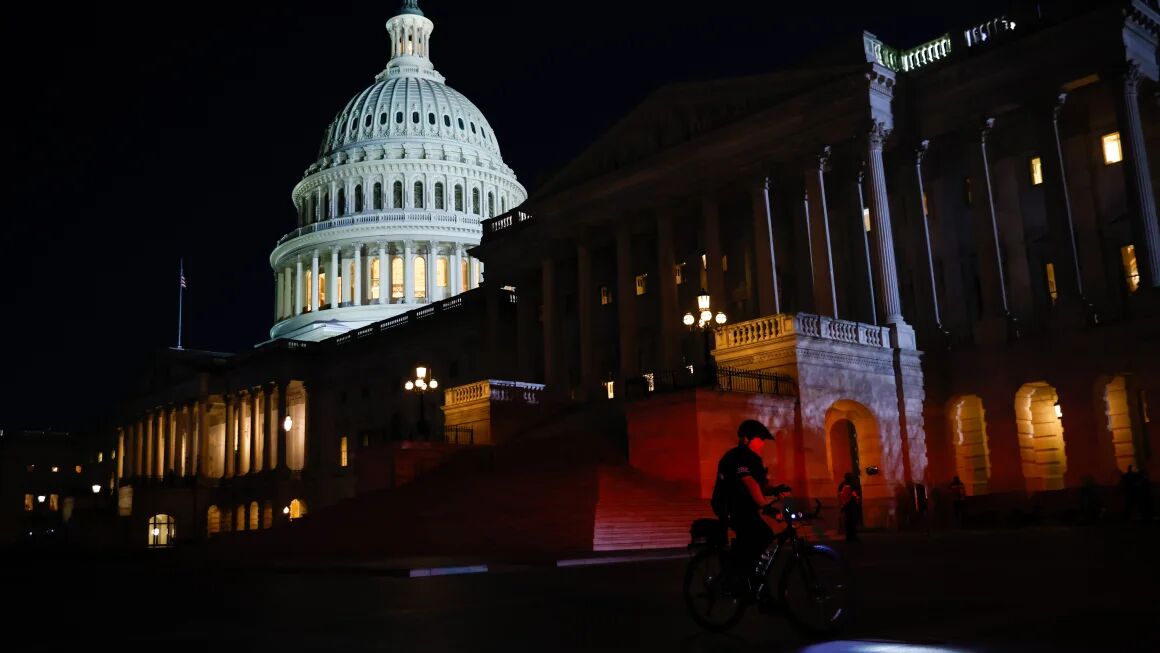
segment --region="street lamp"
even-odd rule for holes
[[[417,432],[421,435],[427,435],[429,431],[424,414],[424,396],[428,390],[433,391],[438,388],[438,381],[429,375],[429,371],[427,367],[418,365],[415,369],[415,378],[407,380],[404,385],[405,390],[419,395],[419,417],[417,427]]]
[[[287,415],[283,422],[283,427],[285,432],[289,433],[293,426],[293,420],[290,415]]]
[[[696,331],[702,332],[704,340],[703,352],[704,356],[703,363],[707,368],[711,366],[710,359],[710,351],[711,347],[710,338],[713,331],[719,326],[724,325],[727,321],[727,316],[722,310],[714,313],[711,307],[710,294],[703,288],[697,297],[697,312],[695,316],[692,312],[688,312],[682,317],[682,322],[691,332]]]

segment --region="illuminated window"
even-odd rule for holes
[[[207,529],[207,536],[211,536],[220,532],[221,528],[221,515],[217,506],[210,506],[207,511],[206,519]]]
[[[361,185],[356,185],[355,190],[355,206],[354,208],[355,212],[362,212],[364,209],[364,196],[363,189]]]
[[[1120,140],[1120,136],[1118,132],[1113,132],[1108,134],[1103,135],[1101,139],[1105,164],[1110,165],[1122,161],[1122,153]]]
[[[449,282],[448,257],[442,256],[436,256],[436,285],[442,288],[446,288]]]
[[[381,182],[376,182],[373,187],[373,208],[380,211],[383,207],[383,191]]]
[[[348,439],[345,435],[340,438],[340,467],[348,467]]]
[[[238,506],[235,512],[235,532],[245,532],[247,523],[246,516],[246,506],[243,504]]]
[[[403,208],[403,185],[401,181],[395,181],[393,184],[393,197],[392,208]]]
[[[380,296],[380,261],[378,257],[371,258],[370,269],[370,287],[369,291],[370,295],[370,299],[378,299]]]
[[[291,520],[303,517],[308,513],[304,502],[298,499],[294,499],[290,502],[289,509],[289,516]]]
[[[477,188],[472,188],[472,213],[479,215],[481,214],[480,194],[480,190]]]
[[[462,212],[463,211],[464,199],[463,190],[462,185],[456,184],[454,188],[454,210]]]
[[[50,494],[48,501],[49,510],[54,512],[59,510],[59,494]]]
[[[1139,288],[1140,280],[1140,276],[1136,256],[1134,250],[1134,245],[1129,244],[1125,246],[1121,247],[1121,259],[1126,283],[1130,292],[1134,292]]]
[[[81,474],[83,469],[81,465],[76,465],[75,468],[75,473],[77,474]]]
[[[319,305],[321,306],[327,304],[326,285],[326,280],[327,274],[324,272],[320,272],[318,276],[318,286],[317,290],[319,298]]]
[[[729,268],[728,261],[728,256],[723,254],[721,262],[721,266],[722,272],[727,272]]]
[[[413,206],[416,208],[424,208],[424,192],[423,183],[418,181],[414,183],[413,194]]]
[[[637,275],[635,278],[635,287],[636,295],[644,295],[647,291],[647,273],[645,274]]]
[[[259,505],[256,501],[252,501],[249,507],[249,530],[258,530],[260,519]]]
[[[404,274],[404,264],[403,257],[394,256],[391,262],[391,299],[402,299],[405,293],[404,282],[403,278]]]
[[[611,399],[615,398],[615,394],[614,389],[615,381],[607,381],[602,384],[605,389],[607,394],[607,398]]]
[[[171,516],[164,514],[159,514],[150,517],[148,525],[148,542],[147,546],[151,548],[161,548],[172,547],[174,543],[175,533],[175,525],[174,520]]]
[[[442,182],[436,182],[434,186],[434,200],[435,204],[434,209],[441,210],[445,208],[444,185]]]
[[[468,256],[461,259],[461,268],[460,272],[461,278],[461,289],[465,291],[470,287],[470,260]]]
[[[1037,156],[1030,159],[1030,173],[1032,185],[1039,185],[1043,183],[1042,163],[1040,157]]]
[[[273,509],[270,501],[266,501],[263,506],[262,515],[262,529],[268,529],[273,527]]]
[[[103,452],[98,452],[96,462],[99,463],[103,462]]]
[[[1053,304],[1057,301],[1058,297],[1054,267],[1053,263],[1048,262],[1045,266],[1045,274],[1048,293]]]
[[[609,287],[603,284],[600,288],[600,301],[601,305],[608,305],[612,303],[612,299],[613,295]]]
[[[862,211],[863,225],[865,232],[869,233],[871,230],[870,209],[868,207],[864,207]]]
[[[51,468],[51,472],[55,473],[59,472],[59,467],[57,466],[52,466]]]
[[[32,494],[24,494],[24,511],[32,511],[34,508],[34,498]]]
[[[675,283],[678,285],[684,284],[686,280],[686,275],[685,271],[686,263],[679,263],[674,266],[674,273]]]
[[[414,269],[413,274],[414,278],[413,289],[413,294],[416,300],[423,300],[427,298],[426,287],[426,261],[424,256],[416,256],[414,259]]]

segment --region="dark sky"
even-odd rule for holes
[[[0,295],[0,340],[3,344],[0,428],[86,428],[124,394],[147,352],[175,344],[178,259],[185,257],[185,347],[240,352],[265,339],[273,315],[273,281],[267,258],[277,238],[295,226],[289,192],[315,157],[324,128],[350,97],[370,84],[388,59],[384,24],[399,4],[396,0],[256,3],[210,1],[194,3],[80,3],[33,3],[5,19],[3,40],[10,181],[3,204],[3,248],[9,276]],[[419,4],[435,23],[431,58],[448,83],[471,99],[491,121],[505,159],[529,191],[657,87],[668,82],[771,72],[841,39],[855,39],[863,28],[901,49],[1004,12],[1007,0],[959,3],[953,9],[936,2],[801,3],[795,10],[786,2],[702,2],[694,13],[668,1],[581,2],[428,0]]]

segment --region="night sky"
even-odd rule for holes
[[[289,192],[315,157],[325,128],[350,98],[370,84],[389,58],[384,24],[400,4],[397,0],[307,2],[288,0],[257,8],[246,2],[151,3],[144,9],[125,3],[29,3],[3,21],[9,171],[17,178],[8,185],[1,218],[8,275],[0,300],[0,342],[4,342],[0,428],[90,429],[129,392],[149,352],[175,344],[179,257],[185,257],[185,347],[236,353],[265,340],[273,319],[273,281],[267,258],[277,239],[296,225]],[[951,8],[935,2],[802,3],[794,10],[785,2],[704,2],[695,13],[674,2],[426,1],[419,4],[435,24],[431,59],[450,85],[471,99],[491,121],[504,157],[530,192],[657,87],[670,82],[773,72],[865,28],[897,48],[911,47],[952,29],[1002,15],[1006,0],[960,3]]]

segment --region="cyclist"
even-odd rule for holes
[[[734,554],[741,570],[746,570],[747,575],[737,580],[746,580],[755,573],[760,556],[773,540],[774,533],[761,517],[761,513],[791,489],[784,485],[768,486],[768,474],[760,454],[766,441],[775,438],[764,425],[754,419],[747,419],[740,424],[738,430],[738,445],[724,454],[719,463],[712,501],[713,510],[736,534]]]

